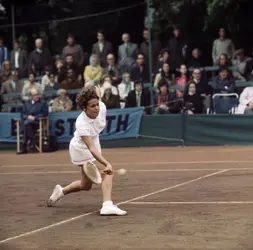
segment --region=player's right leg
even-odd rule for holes
[[[88,191],[90,190],[92,186],[92,182],[88,179],[84,172],[83,167],[83,165],[80,166],[81,172],[81,180],[78,180],[71,183],[65,187],[60,186],[62,185],[57,184],[54,189],[52,194],[48,200],[47,205],[50,207],[55,203],[60,200],[63,196],[71,193],[78,192],[84,190]]]

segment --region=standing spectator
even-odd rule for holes
[[[201,114],[203,110],[203,103],[202,99],[200,95],[197,91],[197,86],[195,82],[188,82],[190,83],[186,85],[185,92],[183,96],[184,104],[184,110],[189,114]]]
[[[30,95],[31,89],[37,89],[38,93],[41,94],[42,94],[43,90],[42,92],[41,84],[40,84],[37,82],[35,82],[35,75],[32,73],[30,73],[28,77],[28,80],[24,82],[24,85],[22,91],[23,100],[26,101],[30,100]]]
[[[89,65],[85,67],[84,76],[85,83],[89,82],[90,83],[94,85],[98,84],[100,81],[101,80],[103,71],[101,65],[100,67],[97,55],[92,55],[90,58],[90,65]]]
[[[219,58],[221,54],[225,54],[227,55],[229,60],[231,60],[234,54],[235,50],[234,44],[233,44],[232,40],[226,37],[226,32],[224,28],[220,28],[219,33],[219,38],[214,41],[213,45],[212,54],[213,64],[216,65],[217,65]]]
[[[234,66],[237,68],[233,70],[233,76],[238,80],[246,80],[244,76],[245,76],[245,71],[247,63],[247,62],[251,60],[251,58],[246,57],[243,49],[240,49],[235,52],[235,58],[232,62],[233,66]]]
[[[113,109],[120,108],[119,96],[112,93],[112,85],[110,83],[106,82],[105,82],[103,86],[104,90],[104,92],[102,97],[102,101],[106,106],[107,109]]]
[[[122,81],[118,86],[118,90],[120,99],[121,103],[120,101],[121,108],[124,108],[125,106],[126,99],[130,91],[132,91],[134,88],[134,83],[135,82],[131,81],[130,74],[126,72],[127,73],[123,74]]]
[[[183,42],[181,36],[181,31],[179,28],[175,28],[173,34],[174,32],[174,37],[170,39],[167,46],[170,57],[170,66],[172,70],[175,70],[180,67],[180,65],[184,63],[185,54],[186,54],[185,50],[187,46],[183,44]]]
[[[187,69],[186,64],[185,66],[184,64],[180,66],[180,76],[176,78],[176,85],[182,86],[185,87],[187,83],[188,79],[187,74]],[[183,92],[185,91],[177,90],[176,91],[177,97],[181,97],[183,96]]]
[[[106,61],[107,55],[113,53],[113,51],[112,44],[109,42],[105,40],[105,37],[103,31],[102,32],[101,30],[97,32],[97,37],[98,41],[94,44],[93,45],[92,50],[92,54],[93,54],[97,55],[98,59],[99,60],[102,67],[106,67]]]
[[[59,89],[57,92],[57,96],[59,96],[53,100],[52,108],[52,112],[68,112],[72,110],[73,103],[72,103],[71,99],[67,96],[66,92],[67,91],[63,89]]]
[[[162,67],[162,68],[161,72],[156,75],[154,83],[154,87],[157,88],[158,88],[158,83],[159,83],[161,79],[165,79],[167,82],[169,86],[174,84],[175,79],[175,75],[170,72],[170,68],[168,63],[164,63]]]
[[[163,79],[159,82],[158,87],[158,93],[156,103],[157,107],[155,111],[156,114],[165,114],[176,113],[180,113],[182,101],[176,98],[175,94],[170,93],[169,90],[169,86],[166,80]]]
[[[167,63],[169,66],[169,53],[167,49],[166,49],[162,51],[159,56],[156,66],[155,74],[157,74],[161,72],[162,70],[163,64]]]
[[[121,70],[121,72],[130,72],[131,68],[135,61],[137,52],[137,44],[131,43],[130,40],[130,35],[126,33],[122,35],[122,38],[123,44],[119,46],[118,50],[119,66]]]
[[[2,68],[0,70],[0,84],[6,81],[9,77],[12,71],[12,69],[10,61],[4,61],[2,65]]]
[[[133,81],[137,81],[145,83],[149,82],[149,72],[148,67],[149,66],[145,65],[145,58],[144,54],[139,53],[138,55],[137,53],[137,58],[136,63],[132,66],[131,71],[131,78]]]
[[[148,29],[144,29],[143,32],[143,37],[144,41],[141,43],[140,48],[140,53],[144,54],[145,56],[145,63],[148,67],[149,65],[149,33]],[[152,59],[151,57],[152,63],[152,67],[153,67],[152,71],[155,69],[156,65],[156,61],[159,54],[161,50],[161,42],[157,39],[154,37],[151,42],[152,46]]]
[[[19,154],[24,154],[28,153],[27,147],[29,143],[33,142],[35,138],[34,137],[36,132],[39,128],[39,118],[42,117],[47,117],[48,115],[48,106],[46,101],[42,100],[40,100],[38,90],[34,88],[33,87],[30,91],[31,101],[25,102],[24,106],[23,107],[23,111],[21,115],[22,119],[22,129],[24,133],[24,142],[22,146],[22,151],[16,153]]]
[[[43,92],[44,91],[52,91],[57,90],[59,89],[59,85],[57,81],[56,80],[56,75],[55,77],[54,73],[50,72],[48,76],[49,80],[46,85],[42,85]]]
[[[221,67],[219,71],[219,75],[213,79],[212,84],[213,93],[234,93],[235,91],[235,83],[233,78],[229,76],[229,72],[228,68],[224,67]]]
[[[125,107],[127,108],[134,107],[145,107],[145,113],[150,114],[150,94],[149,89],[144,88],[143,83],[137,82],[135,82],[134,89],[135,90],[130,91],[126,99],[126,103]]]
[[[2,66],[3,62],[8,60],[8,59],[9,54],[8,56],[8,50],[6,46],[4,46],[4,42],[3,38],[0,37],[0,69]]]
[[[11,62],[13,69],[17,72],[17,76],[18,74],[19,78],[21,78],[25,76],[27,76],[28,57],[28,55],[27,51],[20,47],[20,45],[18,41],[15,42],[15,47],[13,51],[11,53]]]
[[[197,48],[196,48],[192,51],[192,55],[188,62],[188,68],[200,68],[204,67],[201,57],[201,51]]]
[[[52,57],[48,49],[47,48],[43,48],[43,43],[42,39],[38,38],[40,39],[36,39],[35,44],[35,50],[31,52],[29,56],[28,67],[28,72],[30,73],[32,72],[36,74],[34,75],[38,75],[40,76],[43,74],[46,67],[47,66],[52,66]]]
[[[76,44],[74,36],[70,35],[67,38],[67,46],[64,47],[63,50],[62,54],[65,61],[68,55],[72,55],[74,63],[76,64],[80,71],[82,69],[84,62],[84,55],[83,50],[81,45],[77,44]]]
[[[117,84],[119,82],[120,78],[120,70],[116,64],[115,56],[112,54],[108,54],[107,57],[107,65],[103,70],[103,75],[108,75],[112,77],[113,83],[113,84]]]

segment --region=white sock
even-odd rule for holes
[[[113,205],[113,202],[111,201],[105,201],[104,203],[103,201],[103,206]]]

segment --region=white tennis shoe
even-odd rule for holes
[[[52,207],[53,204],[60,200],[61,197],[64,196],[63,191],[62,192],[63,188],[59,185],[60,184],[56,185],[51,196],[50,197],[47,202],[47,206],[50,207]]]
[[[112,215],[122,216],[127,215],[127,211],[122,210],[115,205],[114,206],[111,202],[111,204],[103,204],[103,206],[100,211],[100,214],[101,216]]]

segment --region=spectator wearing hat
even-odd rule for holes
[[[219,75],[215,77],[214,78],[211,85],[213,90],[213,93],[221,93],[219,94],[225,93],[223,94],[230,93],[234,93],[235,91],[235,83],[233,77],[232,78],[229,74],[229,71],[227,67],[220,67],[219,71]]]
[[[57,96],[53,101],[52,106],[51,108],[52,112],[68,112],[72,110],[73,104],[70,98],[67,96],[66,92],[67,91],[63,89],[59,89],[57,92]]]
[[[236,51],[234,55],[235,58],[234,59],[232,62],[233,66],[237,68],[233,70],[233,76],[238,80],[246,80],[245,77],[245,70],[247,63],[247,62],[251,60],[251,58],[245,56],[244,49],[240,49]]]
[[[67,46],[64,47],[62,53],[62,55],[65,61],[68,55],[72,55],[74,63],[78,66],[80,70],[83,66],[84,62],[84,55],[83,50],[81,45],[77,44],[76,44],[74,36],[70,35],[67,38]]]
[[[218,64],[219,58],[221,54],[225,54],[227,55],[229,60],[232,60],[235,50],[235,48],[234,44],[232,40],[226,37],[226,31],[224,28],[220,28],[219,33],[219,38],[214,41],[213,46],[212,52],[213,64],[216,65]]]
[[[134,83],[131,79],[130,74],[126,72],[126,73],[123,74],[122,78],[122,82],[118,85],[118,89],[120,100],[121,109],[122,108],[126,107],[125,106],[126,99],[130,91],[132,91],[134,88]]]
[[[150,106],[151,101],[150,98],[150,94],[149,89],[144,88],[143,83],[137,81],[134,85],[134,90],[130,91],[126,99],[126,103],[125,107],[127,108],[134,107],[145,107],[145,113],[149,114],[151,113]]]
[[[104,92],[102,97],[102,101],[106,106],[107,109],[113,109],[120,108],[119,96],[118,95],[114,95],[112,91],[112,87],[111,83],[107,82],[105,82],[103,86]]]
[[[100,29],[97,33],[97,37],[98,41],[94,44],[93,45],[92,50],[92,54],[93,54],[97,55],[99,60],[102,67],[106,67],[107,61],[107,55],[113,53],[113,51],[112,44],[109,42],[105,40],[105,36],[103,31],[101,30]]]

